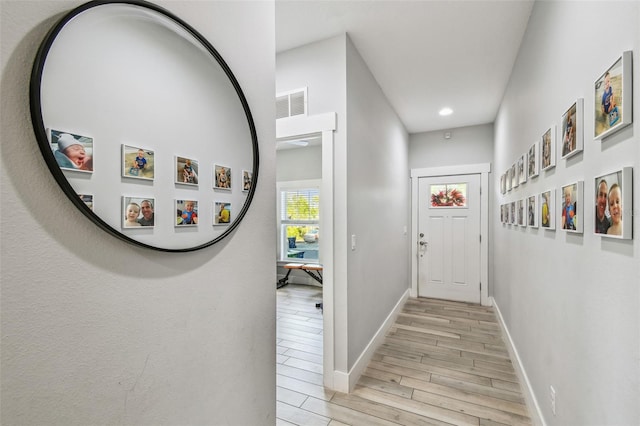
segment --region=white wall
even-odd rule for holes
[[[640,422],[640,317],[640,231],[636,206],[634,219],[635,239],[630,241],[601,238],[593,234],[595,177],[625,166],[633,166],[635,170],[635,201],[640,200],[640,145],[637,137],[640,127],[638,120],[631,126],[602,142],[593,140],[594,82],[624,50],[633,50],[636,86],[640,82],[639,51],[640,2],[536,2],[516,64],[495,125],[495,157],[493,221],[494,229],[494,295],[519,353],[546,422],[551,425],[631,425]],[[553,123],[559,126],[562,113],[579,97],[585,98],[584,152],[566,161],[558,158],[556,168],[504,195],[499,194],[499,176]],[[584,180],[584,234],[577,235],[564,232],[504,226],[499,223],[499,204],[562,186],[576,180]],[[549,400],[549,385],[557,390],[557,414],[552,415]],[[634,105],[640,106],[640,92],[635,90]]]
[[[403,225],[409,225],[408,135],[360,56],[345,34],[280,53],[277,57],[277,93],[308,86],[308,110],[310,115],[332,112],[337,113],[333,163],[334,193],[334,262],[335,370],[347,374],[357,360],[409,285],[408,274],[408,236],[403,236]],[[351,252],[351,234],[356,234],[357,248]]]
[[[271,424],[275,423],[275,266],[271,257],[263,254],[273,252],[275,212],[274,4],[270,2],[171,1],[161,3],[207,37],[223,56],[242,86],[255,120],[260,146],[260,176],[253,204],[237,230],[217,246],[186,254],[169,254],[133,247],[101,231],[74,208],[53,180],[39,152],[28,115],[28,87],[30,70],[38,45],[57,18],[82,1],[3,1],[0,15],[2,32],[1,121],[1,173],[2,349],[1,396],[3,424]],[[168,127],[181,123],[157,123]]]
[[[350,249],[347,253],[348,271],[348,331],[349,343],[348,366],[352,367],[394,306],[410,286],[408,268],[410,237],[405,231],[410,225],[409,209],[408,134],[363,59],[347,37],[347,123],[348,133],[347,156],[347,233],[338,236],[335,240],[343,239]],[[356,235],[356,249],[351,249],[351,235]]]
[[[322,179],[322,146],[309,146],[304,148],[286,149],[278,150],[276,154],[276,182],[315,179]]]
[[[409,141],[409,168],[422,168],[469,164],[488,163],[493,162],[493,142],[494,136],[493,123],[422,133],[411,134]],[[445,139],[445,133],[450,135],[450,139]]]

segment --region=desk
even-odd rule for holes
[[[322,276],[323,267],[319,264],[288,263],[284,265],[284,268],[287,269],[287,274],[283,278],[278,281],[277,288],[280,288],[288,284],[288,279],[290,274],[292,270],[300,270],[304,272],[311,277],[316,281],[321,284],[323,283]]]

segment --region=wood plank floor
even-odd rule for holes
[[[358,425],[469,425],[486,426],[531,424],[519,384],[492,308],[475,305],[429,299],[409,299],[352,393],[346,394],[331,391],[322,387],[322,312],[314,307],[322,298],[322,288],[290,284],[278,290],[277,307],[277,425],[323,426]]]

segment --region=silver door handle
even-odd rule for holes
[[[419,243],[420,246],[426,246],[429,244],[427,243],[429,242],[421,241]]]

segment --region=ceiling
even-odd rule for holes
[[[280,52],[341,34],[347,33],[410,134],[489,123],[494,121],[515,61],[533,5],[533,0],[439,0],[330,0],[276,0],[276,49]],[[437,113],[444,107],[453,108],[453,114],[443,117]]]

